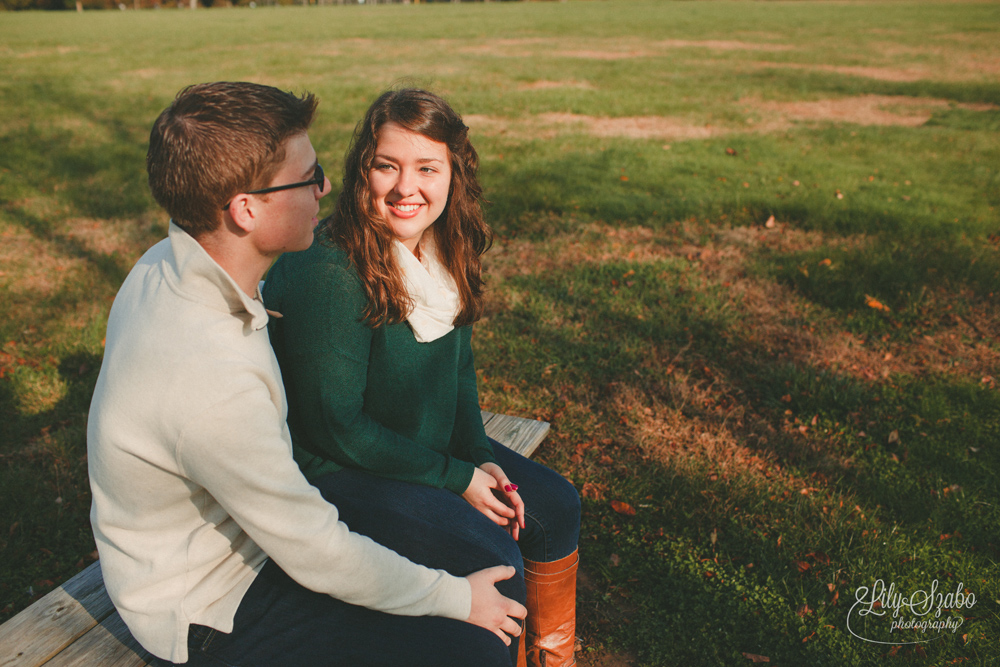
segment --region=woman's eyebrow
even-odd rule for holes
[[[444,163],[444,160],[437,158],[427,157],[417,159],[416,162],[421,164],[433,162]],[[374,159],[380,159],[398,163],[401,161],[392,156],[384,154],[376,154]]]

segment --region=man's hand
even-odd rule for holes
[[[512,566],[495,566],[471,574],[466,577],[472,587],[472,602],[470,615],[467,622],[489,630],[498,636],[509,646],[512,637],[520,636],[527,611],[523,605],[502,595],[495,587],[495,582],[508,579],[514,575],[516,571]]]
[[[487,463],[476,469],[468,487],[462,495],[470,504],[500,526],[506,526],[510,523],[510,519],[517,516],[515,509],[499,499],[494,492],[503,493],[503,486],[496,476],[486,471],[487,466],[492,466],[499,470],[499,466]],[[500,476],[506,479],[501,470]],[[522,504],[522,518],[523,516],[523,502]]]

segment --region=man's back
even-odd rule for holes
[[[248,394],[271,395],[270,405],[261,405],[280,445],[285,410],[278,372],[263,328],[267,317],[261,304],[246,297],[246,309],[238,289],[190,236],[173,227],[170,238],[148,250],[120,289],[109,319],[105,358],[93,400],[88,429],[90,471],[94,493],[92,519],[110,595],[142,642],[142,628],[148,624],[153,635],[163,635],[164,615],[190,615],[189,621],[212,626],[213,604],[221,616],[231,618],[254,573],[266,557],[204,487],[190,482],[191,468],[204,477],[203,459],[240,453],[197,451],[204,448],[202,433],[226,413],[226,404],[246,399]],[[226,423],[226,429],[240,430],[246,423]],[[181,618],[171,618],[170,624],[180,633]]]

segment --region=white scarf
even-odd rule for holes
[[[439,260],[432,234],[424,234],[419,246],[421,256],[420,260],[398,240],[393,243],[397,261],[402,271],[405,285],[414,306],[406,318],[417,341],[422,343],[431,342],[445,335],[454,329],[453,323],[460,306],[458,290],[453,278]]]

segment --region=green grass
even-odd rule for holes
[[[916,664],[998,664],[998,486],[1000,220],[1000,5],[956,2],[631,2],[627,1],[50,13],[6,13],[0,25],[0,471],[0,619],[8,618],[92,560],[85,448],[86,412],[100,363],[106,316],[117,288],[140,253],[165,234],[166,220],[147,192],[143,163],[148,127],[180,87],[204,80],[247,79],[318,94],[322,104],[311,137],[323,163],[335,174],[355,123],[380,90],[403,82],[432,87],[470,119],[497,242],[486,262],[492,299],[474,338],[484,408],[547,419],[554,429],[537,456],[572,480],[584,497],[580,611],[581,665],[734,665],[760,654],[785,665],[875,665],[890,656]],[[903,591],[962,586],[977,597],[975,607],[943,612],[964,621],[957,633],[903,634],[902,641],[935,640],[895,647],[860,641],[846,629],[855,591],[880,579]],[[867,116],[796,115],[811,102],[883,96]],[[670,120],[657,131],[622,136],[613,119]],[[900,641],[882,618],[860,623],[873,639]]]

